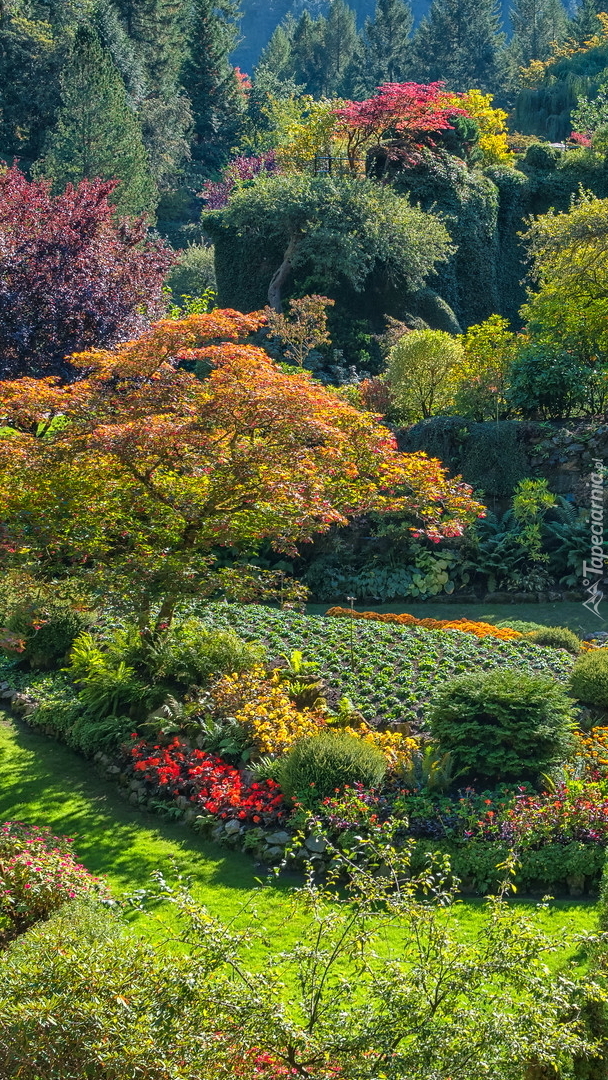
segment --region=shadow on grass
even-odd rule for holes
[[[63,834],[74,837],[77,856],[93,873],[106,875],[121,889],[145,887],[153,870],[160,869],[174,877],[173,868],[209,888],[247,893],[257,887],[260,873],[249,856],[221,848],[174,823],[130,805],[119,796],[114,786],[97,775],[93,766],[66,747],[20,723],[4,719],[0,724],[0,818],[24,820],[31,824],[46,825]],[[290,887],[286,881],[278,887],[280,892]]]

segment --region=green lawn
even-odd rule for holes
[[[93,873],[105,875],[116,896],[147,886],[152,872],[158,868],[171,877],[178,871],[192,878],[193,892],[215,914],[225,919],[251,920],[251,914],[239,914],[248,902],[256,907],[265,926],[270,929],[273,948],[285,947],[297,937],[299,921],[292,913],[288,892],[294,880],[285,880],[278,886],[260,888],[256,869],[250,858],[206,842],[184,827],[145,813],[120,799],[115,788],[97,776],[90,764],[67,748],[2,716],[0,723],[0,820],[15,819],[38,825],[48,825],[55,831],[75,838],[76,855]],[[554,901],[542,915],[544,926],[556,935],[565,930],[572,934],[594,929],[594,903],[575,901]],[[459,907],[463,936],[472,933],[480,916],[483,900],[465,900]],[[136,918],[138,929],[148,930],[147,921]],[[570,948],[567,955],[573,956],[576,949]],[[529,900],[516,902],[531,906]]]
[[[575,632],[586,634],[592,631],[608,630],[608,600],[605,605],[604,619],[596,616],[583,607],[582,602],[495,604],[469,604],[430,602],[409,602],[389,604],[377,604],[373,602],[366,604],[355,603],[356,610],[398,613],[408,613],[418,618],[453,619],[464,618],[494,623],[509,619],[537,622],[544,625],[567,626]],[[306,607],[309,614],[324,614],[331,605],[327,604],[320,605],[311,604]],[[349,606],[344,598],[337,606]]]

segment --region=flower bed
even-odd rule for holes
[[[105,886],[74,859],[71,849],[71,838],[53,836],[48,828],[29,826],[20,822],[5,822],[0,827],[0,941],[7,941],[19,935],[35,923],[47,917],[69,900],[86,895],[102,899],[109,898]]]
[[[288,810],[278,784],[271,779],[258,783],[254,782],[246,783],[243,774],[220,758],[189,746],[177,737],[166,746],[154,745],[133,735],[133,743],[128,752],[127,773],[131,772],[149,786],[149,792],[173,799],[185,797],[195,810],[204,811],[224,821],[235,819],[242,822],[276,826],[285,820]]]
[[[233,629],[246,640],[265,642],[270,657],[280,657],[296,649],[302,650],[307,659],[318,664],[319,672],[339,694],[348,696],[369,722],[408,722],[418,728],[424,727],[424,711],[438,689],[450,678],[475,670],[488,671],[504,667],[550,676],[563,683],[568,679],[575,658],[563,651],[540,647],[520,638],[505,640],[492,636],[481,639],[473,634],[454,629],[448,632],[360,619],[350,621],[277,610],[261,606],[214,603],[200,608],[200,615],[209,626]]]
[[[349,608],[333,607],[327,611],[326,616],[359,619],[403,626],[416,626],[431,630],[453,629],[472,634],[481,639],[489,637],[504,641],[511,641],[521,639],[525,636],[520,632],[510,628],[500,628],[487,623],[468,620],[463,618],[451,620],[438,620],[430,618],[418,619],[408,613],[398,614],[391,613],[359,612]]]

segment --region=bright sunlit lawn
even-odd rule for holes
[[[241,909],[250,902],[269,931],[273,949],[289,946],[297,937],[301,922],[291,909],[288,890],[298,882],[296,878],[284,879],[276,886],[262,888],[259,869],[247,855],[229,851],[204,840],[183,826],[141,811],[122,800],[113,786],[96,775],[92,765],[62,745],[0,714],[0,820],[21,820],[34,825],[48,825],[57,833],[75,837],[75,854],[91,872],[106,877],[116,897],[150,886],[152,872],[159,869],[173,881],[179,872],[191,880],[193,894],[215,915],[227,921],[235,917],[239,925],[253,917]],[[595,929],[594,902],[555,900],[542,911],[544,928],[558,937],[564,929],[570,936]],[[466,899],[459,907],[463,938],[473,933],[480,919],[484,901]],[[158,938],[158,933],[142,916],[132,916],[137,929]],[[576,954],[576,944],[552,958],[554,965]],[[535,902],[525,899],[514,901],[530,908]]]

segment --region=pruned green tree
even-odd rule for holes
[[[444,81],[449,89],[460,92],[473,88],[489,91],[495,89],[498,81],[500,54],[505,41],[501,30],[500,9],[496,0],[433,0],[428,12],[419,25],[413,40],[413,76],[420,82]]]
[[[258,242],[266,250],[278,249],[284,254],[268,281],[268,303],[280,313],[283,293],[294,271],[306,265],[317,288],[333,289],[344,283],[360,292],[371,273],[411,290],[419,288],[438,263],[446,260],[451,250],[448,231],[438,217],[424,212],[390,189],[368,180],[302,174],[276,177],[260,175],[251,186],[236,188],[225,208],[207,213],[202,220],[210,235],[232,232],[237,236],[247,235],[248,242]]]
[[[76,184],[83,179],[118,179],[120,183],[114,197],[118,212],[129,215],[153,212],[157,203],[157,189],[152,177],[139,123],[128,103],[125,86],[108,52],[104,50],[95,32],[82,25],[77,31],[68,64],[61,78],[62,103],[56,127],[47,140],[44,155],[37,169],[38,174],[51,179],[56,190],[62,190],[69,183]]]

